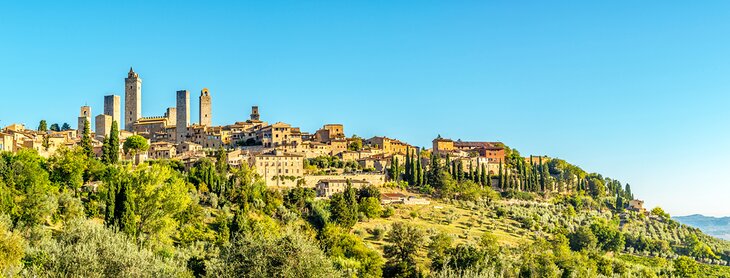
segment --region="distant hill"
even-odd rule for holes
[[[730,240],[730,217],[712,217],[696,214],[694,215],[674,217],[672,218],[683,224],[698,228],[704,232],[710,235],[727,240]]]

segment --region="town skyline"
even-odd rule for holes
[[[175,91],[188,88],[194,99],[201,88],[210,88],[216,113],[214,126],[247,118],[251,106],[258,105],[268,122],[284,121],[313,132],[327,122],[342,122],[351,134],[362,136],[381,134],[426,147],[437,134],[454,139],[502,141],[528,155],[533,154],[563,158],[591,172],[599,172],[631,184],[650,206],[660,205],[673,214],[730,215],[730,208],[721,205],[730,191],[723,158],[730,155],[730,133],[724,127],[730,116],[726,109],[730,58],[725,54],[730,42],[723,36],[730,28],[723,20],[728,3],[712,2],[709,9],[668,2],[658,10],[650,4],[636,4],[634,12],[606,3],[586,3],[575,6],[559,4],[550,7],[472,3],[446,7],[440,4],[378,6],[374,4],[345,7],[298,4],[284,11],[272,4],[206,6],[186,3],[172,7],[153,3],[124,21],[96,21],[96,17],[127,18],[126,4],[50,4],[37,9],[10,5],[0,13],[5,20],[0,33],[14,43],[1,46],[4,67],[0,68],[0,80],[5,86],[4,100],[0,102],[0,127],[19,121],[34,129],[40,120],[75,125],[79,107],[87,103],[100,113],[103,94],[123,94],[122,81],[131,65],[145,78],[144,115],[154,116],[173,106]],[[636,11],[656,14],[649,20]],[[197,115],[196,105],[191,105],[191,115]],[[178,21],[182,17],[196,20]]]

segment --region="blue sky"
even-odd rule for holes
[[[215,125],[246,119],[251,105],[260,105],[263,119],[270,122],[285,121],[310,132],[328,122],[345,123],[347,133],[363,136],[386,135],[426,147],[437,134],[455,139],[502,141],[524,153],[564,158],[592,172],[598,172],[631,184],[634,192],[650,206],[660,205],[673,214],[730,215],[730,108],[730,26],[728,1],[513,1],[199,1],[130,1],[2,1],[0,10],[0,126],[18,121],[34,128],[40,119],[75,124],[80,105],[91,104],[94,115],[101,113],[103,96],[112,92],[123,96],[123,79],[132,65],[143,79],[143,116],[163,115],[165,107],[174,106],[175,90],[187,89],[192,92],[193,121],[197,121],[197,97],[204,86],[212,90]]]

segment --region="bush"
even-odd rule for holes
[[[63,232],[54,239],[45,239],[29,249],[26,259],[26,267],[22,276],[81,277],[187,277],[192,276],[187,271],[183,262],[160,258],[145,248],[141,249],[124,235],[110,230],[100,225],[87,220],[79,220],[70,222]]]
[[[383,213],[382,216],[384,218],[389,218],[395,214],[395,209],[392,207],[387,207]]]

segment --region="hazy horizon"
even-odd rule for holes
[[[673,215],[730,216],[730,209],[725,203],[730,193],[726,157],[730,156],[729,104],[730,74],[730,24],[725,18],[730,2],[709,1],[700,6],[678,1],[587,3],[502,2],[498,3],[429,1],[388,3],[288,2],[286,7],[272,3],[181,2],[173,6],[139,1],[81,4],[49,2],[29,8],[17,2],[0,4],[0,34],[7,43],[0,45],[0,81],[5,87],[0,104],[0,126],[18,122],[34,129],[40,120],[75,125],[80,106],[90,104],[93,116],[102,113],[103,96],[112,93],[123,96],[123,82],[131,65],[143,80],[143,116],[162,116],[166,107],[173,107],[175,90],[191,90],[192,122],[197,121],[197,98],[202,88],[209,87],[213,100],[213,124],[220,125],[247,119],[251,105],[260,106],[262,121],[286,122],[311,132],[327,123],[343,123],[348,136],[354,134],[365,137],[385,135],[430,148],[432,139],[440,134],[451,139],[501,141],[527,155],[545,155],[564,159],[585,169],[631,184],[633,193],[651,208],[658,205]]]

